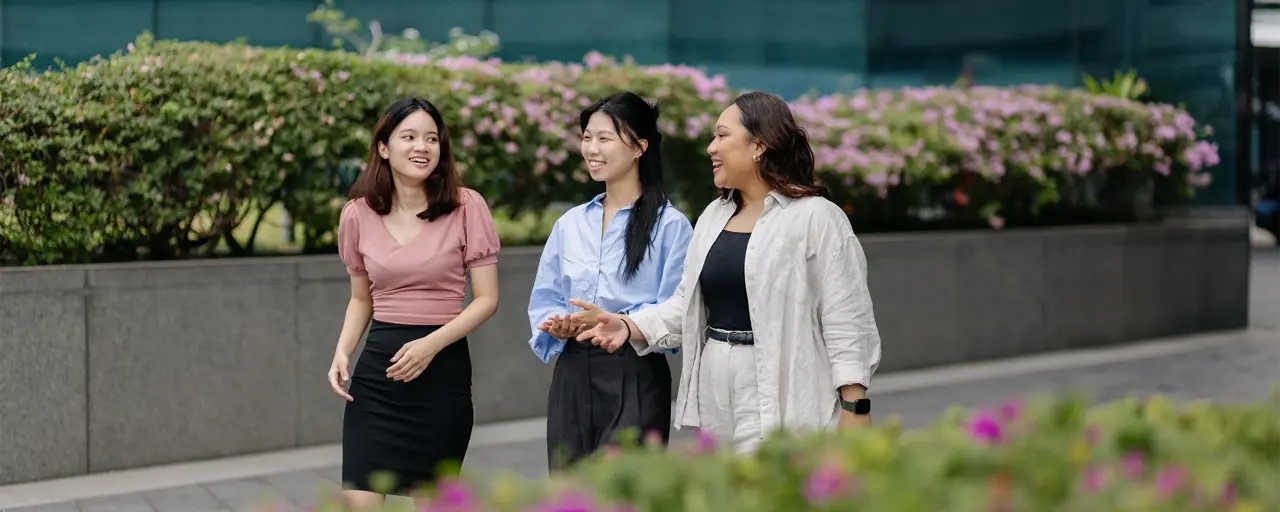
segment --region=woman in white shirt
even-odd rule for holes
[[[752,451],[773,429],[815,430],[870,425],[870,402],[865,393],[881,357],[880,341],[866,279],[865,256],[845,213],[828,199],[815,177],[813,152],[803,129],[799,127],[785,102],[773,93],[752,92],[741,95],[719,116],[709,148],[715,184],[722,192],[698,217],[686,258],[686,266],[675,295],[655,307],[625,315],[608,314],[577,338],[614,351],[629,341],[640,355],[667,348],[683,348],[683,363],[674,414],[675,427],[697,427],[732,445],[739,453]],[[591,305],[574,300],[579,308]]]

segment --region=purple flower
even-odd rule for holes
[[[1100,490],[1103,486],[1105,482],[1105,473],[1099,468],[1091,466],[1084,469],[1080,477],[1081,488],[1088,493],[1094,493]]]
[[[848,478],[843,469],[836,461],[830,461],[822,464],[811,474],[806,482],[803,495],[810,504],[815,505],[826,503],[838,498],[846,492]]]
[[[1096,446],[1100,438],[1101,434],[1101,430],[1096,426],[1091,426],[1086,429],[1085,433],[1085,437],[1088,443],[1092,446]]]
[[[696,440],[695,451],[697,453],[705,454],[713,452],[717,450],[717,442],[714,436],[704,430],[699,429]]]
[[[1227,482],[1222,489],[1220,495],[1220,503],[1224,506],[1233,506],[1237,499],[1237,489],[1233,482]]]
[[[595,510],[594,504],[588,495],[579,491],[568,491],[562,493],[553,500],[535,507],[531,512],[591,512]]]
[[[989,443],[997,443],[1003,440],[1003,430],[1001,425],[996,418],[986,412],[980,412],[970,419],[968,426],[968,430],[971,437],[977,440]]]
[[[426,509],[435,512],[468,512],[475,509],[477,504],[474,494],[465,484],[459,481],[450,479],[443,481],[438,485],[435,497]]]
[[[1187,474],[1185,470],[1179,467],[1172,466],[1162,468],[1158,473],[1156,477],[1157,493],[1163,497],[1167,497],[1178,491],[1187,482]]]
[[[584,57],[583,61],[588,69],[594,69],[605,63],[608,59],[601,53],[593,50],[587,53]]]
[[[1122,464],[1123,471],[1126,477],[1135,479],[1142,477],[1145,473],[1145,457],[1139,452],[1131,451],[1126,453],[1123,459]]]

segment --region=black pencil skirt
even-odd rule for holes
[[[665,356],[656,353],[640,357],[629,343],[613,354],[599,347],[570,340],[557,360],[550,388],[547,428],[548,462],[552,470],[564,469],[601,448],[615,443],[619,434],[629,428],[642,437],[657,432],[664,444],[669,442],[671,426],[671,402],[672,392],[671,371]]]
[[[463,338],[443,349],[417,378],[407,383],[394,381],[385,376],[390,360],[405,343],[421,338],[436,330],[439,326],[401,325],[374,320],[367,335],[365,346],[352,372],[349,393],[354,400],[347,402],[344,416],[342,477],[346,488],[369,491],[380,491],[395,495],[409,495],[435,483],[442,464],[461,464],[467,452],[474,424],[474,411],[472,399],[472,370],[467,340]],[[389,489],[373,489],[369,477],[379,473],[394,475],[393,487]]]

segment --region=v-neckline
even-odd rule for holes
[[[396,244],[396,248],[402,248],[410,244],[418,238],[426,228],[426,224],[422,223],[418,230],[405,241],[401,242],[392,231],[385,223],[386,217],[384,216],[379,216],[379,222],[382,227],[385,234]]]

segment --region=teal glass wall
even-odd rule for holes
[[[488,28],[503,37],[500,57],[506,60],[578,60],[591,49],[614,55],[629,54],[642,63],[673,62],[701,66],[727,76],[734,87],[770,90],[789,97],[809,92],[954,83],[962,74],[981,84],[1003,85],[1026,82],[1077,86],[1085,73],[1109,77],[1117,69],[1135,68],[1150,84],[1153,100],[1184,104],[1196,118],[1213,126],[1222,156],[1212,187],[1200,195],[1199,203],[1234,203],[1235,131],[1236,0],[726,0],[338,0],[338,7],[364,21],[377,18],[389,33],[416,27],[428,40],[445,40],[450,27],[459,26],[471,33]],[[0,65],[13,63],[29,53],[38,53],[37,65],[49,65],[55,56],[72,63],[119,49],[146,29],[162,38],[228,41],[241,38],[258,45],[327,46],[330,38],[304,18],[320,0],[0,0]]]

